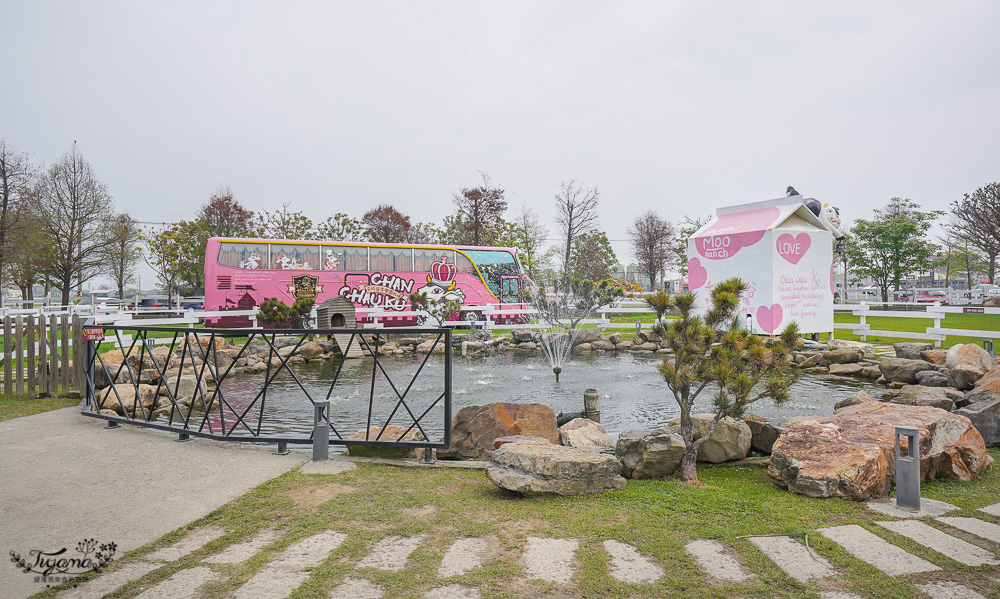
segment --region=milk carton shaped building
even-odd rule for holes
[[[786,198],[720,208],[710,222],[697,231],[688,241],[688,274],[689,290],[697,295],[698,312],[704,313],[710,301],[711,288],[727,279],[737,276],[748,284],[748,291],[741,297],[738,312],[754,333],[777,334],[790,322],[795,321],[803,334],[833,331],[833,249],[834,229],[805,206],[802,196],[794,195]]]

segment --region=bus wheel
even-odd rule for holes
[[[466,322],[479,321],[483,320],[483,313],[480,311],[461,311],[460,314],[459,319]]]

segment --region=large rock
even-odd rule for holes
[[[954,409],[954,402],[947,394],[946,389],[942,387],[930,387],[919,385],[904,385],[899,391],[898,395],[890,400],[893,402],[904,405],[911,405],[933,407],[942,409],[946,411],[950,411]]]
[[[975,388],[967,392],[960,401],[956,402],[961,408],[974,403],[985,402],[1000,399],[1000,378],[994,378],[982,384],[982,378]]]
[[[719,463],[744,458],[749,451],[753,435],[745,422],[731,418],[722,418],[716,425],[710,437],[699,446],[697,457],[698,461],[713,463]],[[692,423],[694,430],[693,440],[697,440],[706,434],[714,418],[714,414],[692,414]],[[680,419],[675,419],[668,424],[668,428],[680,432]]]
[[[973,425],[982,436],[986,445],[990,447],[1000,447],[1000,398],[977,402],[960,409],[954,413],[969,418]]]
[[[379,427],[371,427],[365,430],[360,430],[347,436],[346,439],[358,440],[401,441],[423,441],[426,437],[415,427],[409,428],[397,425],[389,425],[383,428]],[[416,449],[407,447],[372,446],[358,445],[348,445],[347,450],[349,455],[365,457],[404,458],[414,457]]]
[[[916,377],[919,385],[931,387],[945,387],[949,386],[949,377],[942,373],[936,370],[930,370],[917,373]]]
[[[855,341],[834,339],[828,342],[827,348],[831,350],[848,350],[861,351],[865,359],[874,359],[875,356],[873,344]]]
[[[534,342],[536,338],[536,334],[532,331],[528,330],[514,330],[511,334],[511,341],[515,344]]]
[[[961,364],[956,367],[949,370],[948,377],[949,385],[961,390],[968,390],[974,388],[978,382],[983,376],[981,369],[975,366],[965,364]]]
[[[488,458],[494,449],[494,440],[500,437],[519,435],[542,437],[554,444],[559,442],[555,412],[548,406],[541,404],[494,403],[486,405],[464,407],[457,412],[453,420],[452,447],[447,450],[438,450],[437,456],[442,459],[467,459],[478,460]]]
[[[494,450],[505,444],[517,442],[531,442],[547,444],[552,444],[549,440],[544,438],[520,435],[512,435],[514,436],[501,437],[494,440]]]
[[[195,390],[199,386],[197,376],[193,374],[185,374],[178,377],[168,377],[164,380],[164,384],[159,386],[159,395],[164,396],[168,396],[168,390],[178,402],[186,404],[191,402],[196,399]],[[210,399],[210,393],[204,379],[200,383],[200,391],[205,397],[206,402]]]
[[[559,433],[560,443],[565,446],[575,447],[596,446],[614,448],[615,444],[608,435],[604,426],[587,418],[575,418],[558,429]]]
[[[931,350],[920,351],[920,358],[930,363],[937,365],[946,365],[947,350],[939,350],[931,349]]]
[[[768,472],[776,483],[794,492],[813,497],[834,496],[861,499],[886,493],[892,488],[895,476],[895,459],[894,442],[896,425],[917,426],[920,430],[919,452],[922,478],[926,479],[940,474],[958,480],[967,481],[978,477],[992,461],[986,452],[983,438],[968,418],[935,408],[867,402],[845,408],[832,416],[812,422],[801,422],[792,426],[774,445]]]
[[[889,382],[898,382],[908,384],[915,384],[918,382],[916,376],[920,372],[925,371],[933,367],[930,364],[922,360],[916,360],[900,358],[882,358],[879,363],[879,367],[883,377]]]
[[[614,457],[586,450],[569,447],[536,443],[508,443],[494,451],[486,470],[487,478],[498,486],[531,497],[578,495],[609,490],[622,490],[625,486],[625,479],[621,476],[622,466]]]
[[[576,329],[576,331],[572,341],[575,346],[582,343],[591,343],[600,339],[601,338],[600,329],[594,328],[587,329]]]
[[[902,342],[893,345],[897,359],[898,358],[917,360],[922,359],[921,352],[933,349],[933,344],[921,342]]]
[[[991,354],[981,347],[975,344],[957,344],[948,349],[946,360],[946,367],[953,369],[963,366],[968,367],[978,372],[980,377],[993,369],[994,366]]]
[[[829,366],[833,364],[851,364],[859,362],[864,358],[863,352],[856,350],[840,349],[822,353],[818,365],[823,366]]]
[[[142,418],[142,411],[137,408],[141,404],[147,413],[155,407],[156,401],[156,386],[140,384],[135,386],[130,384],[115,384],[97,393],[97,397],[103,401],[103,409],[110,409],[122,415],[127,414]]]
[[[591,346],[593,350],[612,351],[616,349],[615,344],[610,341],[606,340],[600,340],[592,343]]]
[[[835,412],[850,406],[873,402],[877,403],[879,401],[865,391],[858,391],[847,398],[836,403],[834,407]]]
[[[747,417],[744,421],[751,432],[751,448],[765,454],[770,454],[774,443],[786,430],[779,427],[769,422],[765,419],[756,417]]]
[[[858,363],[850,363],[846,364],[831,364],[829,367],[829,373],[834,375],[849,376],[861,376],[864,370],[865,366]]]
[[[653,430],[636,430],[620,433],[615,449],[616,456],[621,462],[624,476],[635,479],[664,477],[672,474],[679,467],[685,446],[680,434],[667,427]]]

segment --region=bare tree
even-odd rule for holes
[[[536,271],[549,260],[549,252],[542,249],[548,234],[547,230],[541,223],[537,213],[525,204],[515,216],[514,223],[516,230],[516,245],[519,250],[519,258],[526,270],[526,274],[532,279],[536,279]]]
[[[218,189],[212,193],[208,202],[202,205],[196,215],[196,220],[205,230],[205,240],[209,237],[245,237],[251,234],[254,214],[235,199],[232,189],[226,185],[220,185]]]
[[[287,209],[291,202],[282,203],[281,211],[258,213],[256,220],[259,234],[268,238],[293,240],[298,239],[313,239],[317,237],[313,225],[313,221],[301,212],[291,212]]]
[[[480,172],[482,179],[482,185],[475,188],[465,188],[453,196],[461,221],[472,245],[481,245],[485,243],[489,231],[495,227],[501,222],[503,213],[507,210],[507,203],[504,198],[505,191],[497,187],[492,187],[490,178],[487,174]]]
[[[639,265],[640,272],[649,278],[651,289],[656,289],[657,276],[662,274],[668,266],[672,264],[676,255],[673,251],[676,241],[676,234],[672,224],[658,215],[655,211],[649,210],[636,218],[628,229],[633,252]]]
[[[28,200],[36,175],[36,169],[30,160],[29,154],[16,152],[10,147],[5,139],[0,138],[0,283],[8,273],[7,271],[9,247],[12,229],[17,226],[17,220],[21,210],[21,205]]]
[[[569,277],[569,272],[572,266],[572,253],[574,242],[578,236],[593,229],[597,223],[597,209],[599,204],[600,192],[596,186],[588,190],[582,184],[577,186],[574,180],[562,183],[560,192],[555,196],[556,206],[556,221],[560,226],[560,232],[564,241],[563,252],[563,279],[564,287],[568,285]]]
[[[51,239],[52,253],[48,262],[49,274],[62,291],[62,303],[68,305],[72,286],[83,283],[99,273],[101,253],[106,241],[105,226],[113,211],[112,199],[105,184],[97,179],[91,166],[78,151],[74,142],[74,146],[49,168],[41,180],[39,207],[42,229]]]
[[[102,251],[103,273],[112,279],[116,287],[120,299],[125,297],[125,287],[135,279],[135,267],[142,255],[141,244],[142,238],[142,231],[137,221],[127,213],[122,213],[112,217],[107,226],[107,242]]]
[[[951,228],[956,235],[984,254],[988,262],[988,271],[990,282],[995,282],[997,256],[1000,255],[1000,183],[992,182],[978,189],[971,194],[965,194],[963,198],[952,203],[951,210]]]

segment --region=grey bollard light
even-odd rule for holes
[[[911,426],[895,426],[896,485],[896,502],[897,506],[916,510],[920,510],[920,470],[919,447],[919,428]],[[906,437],[907,450],[905,455],[901,455],[901,437]]]
[[[330,429],[328,424],[330,401],[316,401],[314,407],[313,451],[313,461],[320,461],[329,459],[329,433]]]
[[[584,417],[589,419],[600,424],[599,394],[596,389],[586,389],[584,392]]]

